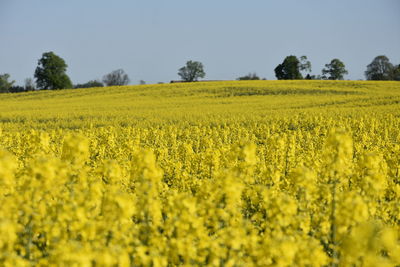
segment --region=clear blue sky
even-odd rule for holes
[[[389,57],[392,63],[400,64],[400,0],[394,0],[275,0],[136,0],[0,0],[0,73],[9,73],[21,86],[25,78],[32,77],[38,61],[43,52],[52,51],[64,58],[68,65],[67,72],[74,84],[101,78],[105,74],[120,67],[131,77],[131,83],[135,84],[142,79],[149,83],[166,82],[178,78],[177,71],[188,60],[197,60],[203,63],[207,74],[206,79],[235,79],[250,72],[256,72],[259,76],[275,80],[274,69],[288,55],[307,55],[312,64],[312,74],[320,74],[324,65],[334,58],[339,58],[344,62],[349,72],[346,79],[364,79],[365,68],[375,56],[383,54]]]

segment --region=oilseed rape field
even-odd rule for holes
[[[400,266],[400,82],[326,81],[229,81],[147,85],[36,92],[0,95],[0,266]]]

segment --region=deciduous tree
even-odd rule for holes
[[[375,57],[373,61],[367,66],[367,70],[365,71],[365,75],[367,80],[391,80],[392,78],[393,72],[393,68],[394,68],[392,64],[386,56],[382,55]]]
[[[193,61],[189,60],[191,61],[187,61],[186,66],[183,67],[179,69],[178,75],[180,76],[183,81],[187,82],[191,82],[196,81],[200,78],[204,78],[206,74],[205,73],[204,68],[202,63],[197,61]]]
[[[34,76],[36,80],[37,87],[40,89],[59,89],[72,88],[72,84],[70,79],[66,73],[67,65],[63,59],[52,52],[47,52],[42,55],[41,59],[39,59],[37,68],[36,68]]]
[[[342,80],[344,79],[344,75],[348,74],[348,72],[345,68],[345,64],[341,61],[338,59],[332,59],[330,63],[325,65],[325,67],[322,71],[322,76],[324,79],[335,80]]]
[[[102,87],[104,86],[102,82],[96,80],[93,80],[89,81],[83,84],[77,84],[73,87],[76,88],[89,88],[98,87]]]
[[[237,80],[260,80],[259,76],[255,73],[248,73],[250,74],[237,78]]]
[[[392,74],[392,78],[393,80],[400,81],[400,64],[396,66],[393,69]]]
[[[292,55],[291,56],[287,56],[282,63],[278,65],[275,69],[275,74],[278,80],[303,79],[303,77],[301,73],[301,71],[305,71],[310,72],[311,70],[311,65],[310,61],[308,61],[306,56],[302,56],[299,60],[296,56]]]
[[[123,69],[117,69],[119,70],[115,70],[108,74],[104,75],[103,80],[104,84],[107,86],[119,86],[126,85],[128,84],[130,80],[128,76],[124,71]]]
[[[5,93],[9,92],[10,87],[11,88],[15,81],[9,81],[10,75],[6,73],[0,75],[0,93]]]

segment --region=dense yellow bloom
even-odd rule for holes
[[[18,166],[17,165],[16,159],[9,153],[3,150],[0,150],[0,185],[5,192],[2,193],[4,193],[10,190],[13,190],[15,186],[16,181],[15,180],[14,174]]]
[[[0,266],[326,266],[333,263],[342,266],[400,266],[400,142],[400,84],[395,82],[305,81],[253,81],[180,84],[33,92],[24,94],[1,94],[0,102]]]

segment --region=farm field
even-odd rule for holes
[[[327,81],[227,81],[93,88],[0,95],[0,266],[363,266],[399,266],[400,259],[400,82]]]

